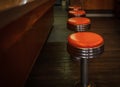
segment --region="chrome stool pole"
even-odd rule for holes
[[[80,60],[81,64],[81,83],[82,87],[87,87],[88,85],[88,65],[87,60],[88,62],[87,58],[83,58]]]

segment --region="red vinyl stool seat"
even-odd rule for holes
[[[103,48],[104,41],[103,38],[99,35],[95,33],[91,32],[78,32],[76,33],[75,33],[69,36],[68,39],[68,51],[73,57],[88,58],[94,58],[95,57],[102,52],[104,52],[100,50]]]
[[[71,10],[69,11],[68,12],[68,16],[69,18],[74,17],[85,17],[86,16],[86,12],[83,10]]]
[[[68,9],[68,11],[73,10],[81,10],[81,6],[75,5],[71,6],[69,6]]]
[[[72,17],[74,18],[69,18],[67,22],[67,28],[73,31],[77,32],[81,31],[85,31],[91,28],[90,27],[91,22],[89,18],[81,17]]]
[[[104,48],[104,41],[102,37],[98,34],[91,32],[76,32],[78,33],[74,33],[70,35],[69,34],[67,48],[69,54],[74,58],[78,60],[80,60],[81,68],[80,67],[81,71],[81,83],[79,83],[79,87],[94,87],[91,85],[89,85],[88,78],[88,66],[87,59],[96,57],[97,56],[101,54],[102,52],[103,54]]]

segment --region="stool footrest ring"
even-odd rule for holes
[[[76,48],[72,46],[68,43],[67,48],[68,51],[72,57],[77,58],[78,56],[79,60],[81,58],[93,58],[103,53],[104,49],[104,45],[99,46],[101,47],[91,48]]]

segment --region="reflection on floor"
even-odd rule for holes
[[[72,32],[70,31],[66,28],[66,24],[68,17],[67,16],[67,12],[64,7],[62,9],[60,6],[56,6],[54,9],[55,12],[54,17],[55,15],[54,19],[55,17],[54,23],[54,27],[48,40],[48,42],[66,42],[66,40],[67,36]]]
[[[79,80],[80,74],[79,66],[80,66],[78,61],[73,61],[69,56],[66,49],[67,36],[72,32],[66,28],[67,13],[66,12],[63,8],[55,7],[55,20],[54,27],[52,31],[48,40],[48,41],[43,49],[42,53],[40,54],[26,83],[25,87],[73,87],[75,83],[75,82]],[[93,59],[89,59],[89,80],[94,82],[96,85],[96,87],[120,87],[120,44],[120,20],[118,20],[114,18],[110,18],[106,17],[107,18],[98,17],[100,18],[90,18],[92,22],[90,31],[95,32],[103,36],[105,41],[105,51],[102,55],[98,57]]]

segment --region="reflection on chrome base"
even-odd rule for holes
[[[75,87],[84,87],[86,86],[82,86],[80,82],[76,82],[74,86]],[[96,87],[96,85],[92,82],[90,82],[87,87]]]

